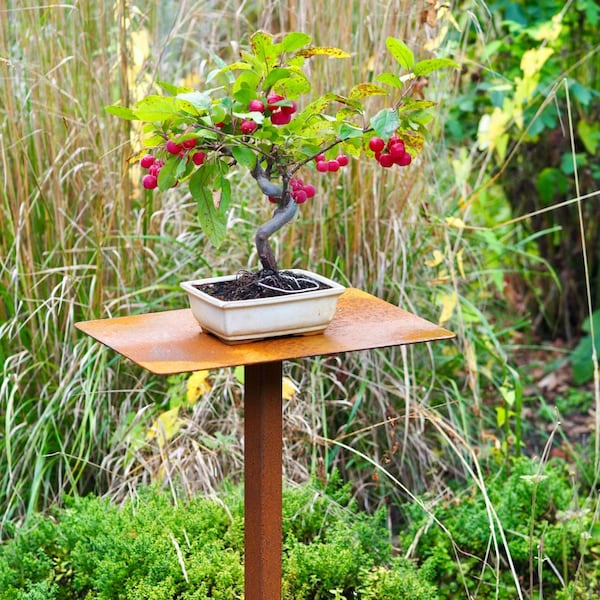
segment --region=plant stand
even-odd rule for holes
[[[323,334],[309,336],[278,338],[229,346],[211,335],[202,332],[189,309],[177,310],[133,316],[76,323],[77,328],[153,373],[163,375],[245,365],[244,397],[245,563],[245,600],[277,600],[281,599],[282,523],[282,364],[285,360],[448,339],[454,337],[451,332],[357,289],[350,288],[340,297],[335,317]]]

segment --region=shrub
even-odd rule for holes
[[[539,588],[549,597],[568,586],[570,582],[581,575],[580,570],[590,529],[590,514],[582,507],[576,506],[570,475],[564,463],[548,463],[542,467],[533,459],[523,457],[497,474],[489,475],[485,483],[485,490],[496,517],[490,517],[490,512],[479,490],[474,488],[463,489],[455,498],[442,503],[433,510],[434,517],[445,529],[432,524],[431,515],[417,515],[417,507],[411,505],[406,512],[414,518],[402,535],[404,544],[410,545],[419,534],[416,555],[423,562],[423,568],[439,587],[440,598],[457,598],[462,586],[481,599],[491,598],[510,599],[516,597],[514,576],[518,577],[520,586],[533,594]],[[511,563],[515,571],[511,575]]]
[[[70,500],[69,505],[47,517],[39,515],[15,533],[15,537],[0,548],[0,597],[7,600],[56,600],[76,598],[169,600],[175,598],[186,600],[213,599],[232,600],[243,597],[243,501],[239,489],[228,492],[221,499],[197,498],[175,504],[165,492],[144,488],[138,498],[129,500],[121,507],[95,496]],[[284,497],[284,597],[289,599],[322,598],[377,598],[381,600],[431,600],[437,597],[435,589],[411,563],[394,559],[388,533],[381,514],[371,516],[359,513],[345,492],[336,496],[345,500],[343,504],[308,485],[286,491]]]

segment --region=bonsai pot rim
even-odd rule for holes
[[[310,334],[322,333],[334,316],[338,298],[345,291],[345,287],[319,274],[301,269],[290,269],[285,271],[295,275],[309,277],[326,286],[322,289],[300,291],[296,293],[257,299],[228,301],[219,299],[201,290],[197,286],[210,283],[235,279],[237,275],[230,275],[187,281],[180,284],[187,294],[191,309],[202,330],[211,333],[226,343],[241,343],[279,336]]]

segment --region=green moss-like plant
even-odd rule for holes
[[[227,493],[222,500],[199,498],[175,504],[165,492],[147,489],[138,498],[118,507],[107,500],[94,497],[72,500],[67,508],[55,511],[51,517],[39,516],[17,532],[13,539],[0,548],[0,598],[8,600],[65,600],[74,598],[106,600],[194,600],[207,599],[234,600],[243,598],[243,506],[240,489]],[[286,490],[284,497],[284,599],[362,598],[384,600],[432,600],[437,598],[435,589],[411,563],[394,559],[388,533],[381,515],[370,516],[360,513],[344,491],[332,499],[310,485]]]

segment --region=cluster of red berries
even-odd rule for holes
[[[292,197],[297,204],[302,204],[308,199],[315,197],[315,187],[311,184],[306,184],[299,178],[291,178],[288,185],[291,190]],[[269,196],[268,198],[271,203],[278,203],[278,198]]]
[[[297,105],[295,101],[286,100],[284,96],[274,93],[270,93],[267,97],[265,102],[259,99],[255,99],[249,102],[248,109],[251,112],[257,112],[265,114],[270,117],[271,123],[279,126],[289,124],[293,115],[297,110]],[[240,126],[240,131],[245,134],[252,134],[258,127],[257,123],[250,119],[244,119]]]
[[[402,166],[407,166],[411,163],[412,159],[411,155],[406,151],[404,141],[396,135],[392,135],[387,143],[382,139],[378,137],[370,138],[369,145],[370,150],[374,152],[375,158],[383,168],[389,168],[395,165]]]
[[[165,150],[170,154],[179,156],[183,158],[187,152],[189,157],[195,165],[199,166],[203,164],[206,157],[206,153],[202,151],[193,151],[197,143],[196,138],[190,138],[178,143],[172,140],[168,140],[165,145]],[[146,189],[155,189],[158,185],[158,178],[160,171],[165,163],[150,153],[143,156],[140,161],[140,166],[149,172],[142,177],[142,186]]]
[[[327,172],[336,172],[342,167],[346,167],[349,163],[349,159],[347,155],[341,154],[337,156],[337,158],[328,160],[324,154],[320,154],[315,157],[316,167],[317,171],[324,173]]]

